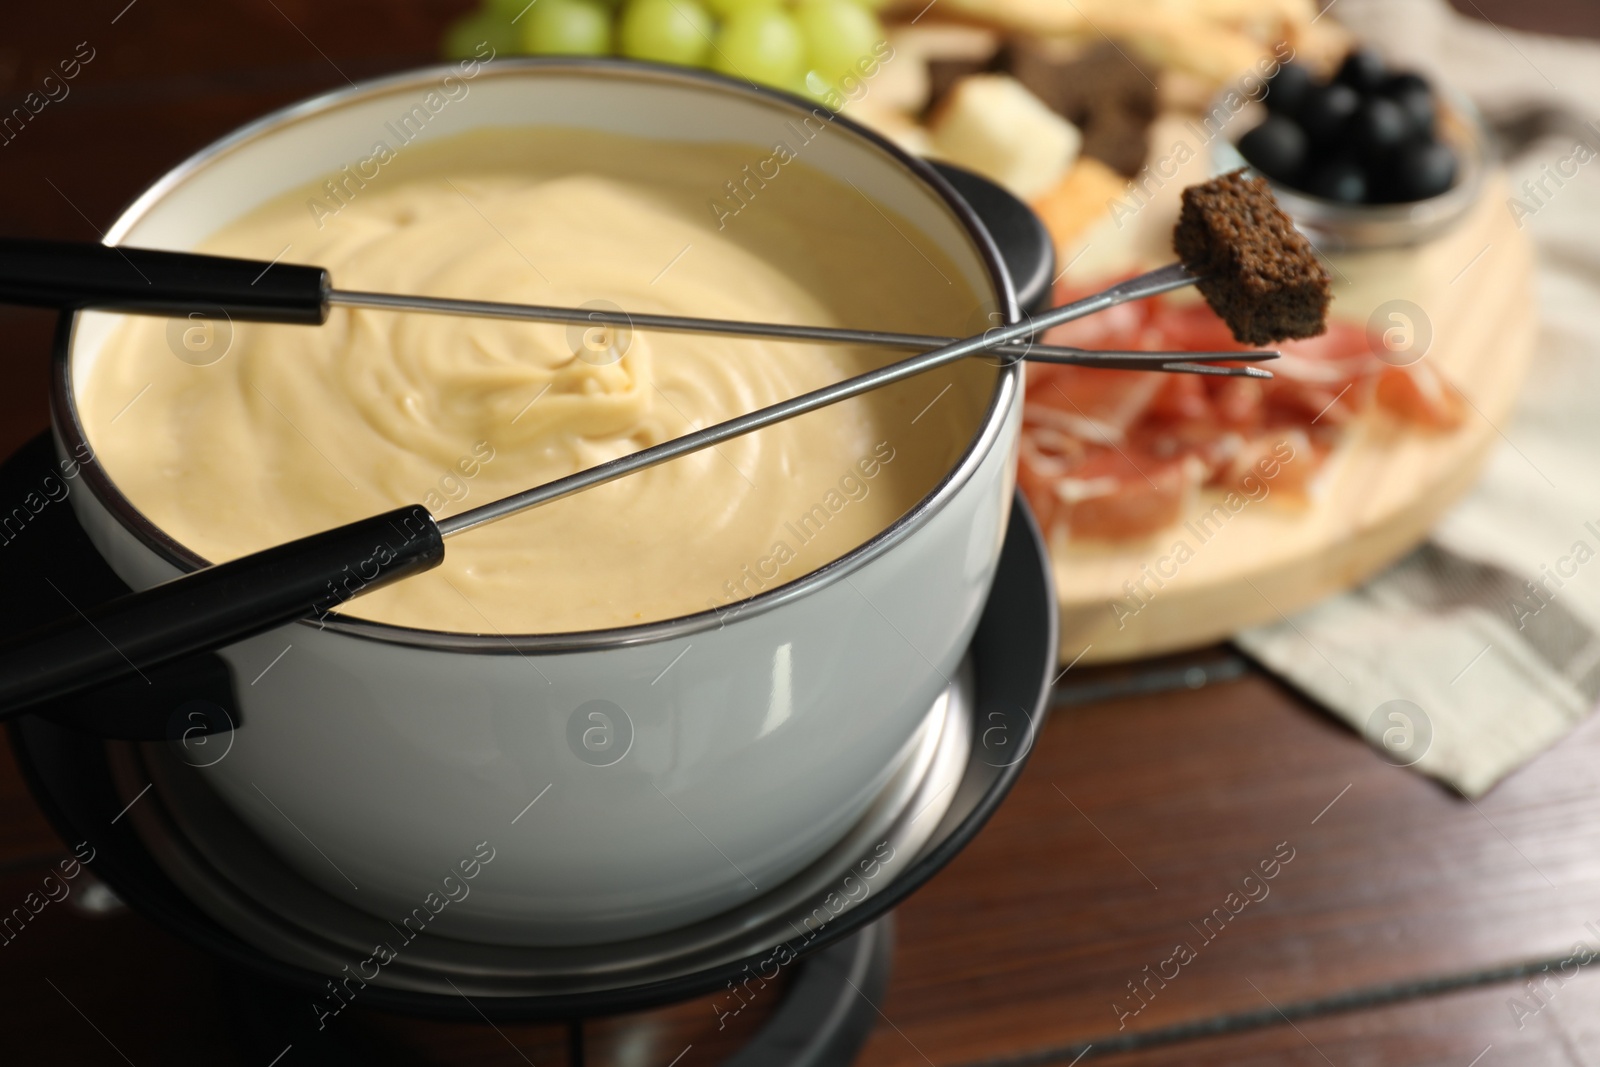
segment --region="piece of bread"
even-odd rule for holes
[[[1200,277],[1196,286],[1240,343],[1258,345],[1319,335],[1325,331],[1332,282],[1309,242],[1277,204],[1266,181],[1240,169],[1183,190],[1181,214],[1173,235],[1174,249],[1186,268]]]
[[[921,100],[914,106],[896,105],[913,112],[927,112],[936,107],[961,79],[990,70],[1001,44],[1001,36],[995,29],[971,25],[930,22],[892,28],[887,39],[894,50],[894,58],[886,67],[905,62],[920,66],[924,73],[925,91]]]
[[[1215,90],[1270,61],[1274,46],[1284,40],[1314,60],[1339,32],[1330,18],[1312,22],[1317,15],[1312,0],[1163,0],[943,0],[935,10],[944,18],[957,18],[1032,36],[1095,43],[1110,39],[1155,66],[1187,71]],[[890,9],[898,13],[908,10],[897,5]],[[913,15],[921,5],[907,7]]]

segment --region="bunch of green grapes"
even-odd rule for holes
[[[449,29],[443,47],[448,58],[467,58],[486,40],[498,54],[620,55],[637,59],[709,68],[734,77],[824,99],[848,76],[860,77],[882,58],[883,29],[874,11],[885,0],[531,0],[486,0],[482,9],[459,20]]]

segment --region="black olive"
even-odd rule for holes
[[[1312,194],[1323,199],[1346,203],[1360,203],[1366,200],[1367,192],[1367,182],[1365,172],[1357,162],[1347,157],[1337,157],[1312,164],[1308,169],[1304,188]]]
[[[1366,202],[1374,204],[1394,203],[1406,201],[1411,198],[1401,189],[1397,175],[1398,161],[1398,148],[1379,157],[1364,160],[1367,188]]]
[[[1292,116],[1302,104],[1313,83],[1312,74],[1303,66],[1292,61],[1281,65],[1267,83],[1267,91],[1263,99],[1265,106],[1274,113]]]
[[[1430,139],[1405,143],[1396,150],[1391,164],[1392,198],[1399,201],[1414,201],[1438,195],[1448,190],[1455,182],[1458,166],[1455,154],[1449,146]]]
[[[1401,105],[1386,97],[1376,96],[1365,100],[1351,121],[1348,129],[1349,141],[1365,161],[1376,161],[1385,158],[1412,134],[1412,125]]]
[[[1332,84],[1325,86],[1315,86],[1309,91],[1296,116],[1301,128],[1313,143],[1330,144],[1340,140],[1349,121],[1360,107],[1361,97],[1354,89],[1342,84]]]
[[[1432,137],[1435,127],[1437,106],[1433,91],[1425,79],[1413,73],[1401,73],[1386,79],[1379,91],[1381,95],[1397,103],[1408,117],[1414,135],[1420,137]]]
[[[1307,140],[1304,133],[1291,119],[1274,114],[1244,134],[1238,145],[1241,154],[1256,170],[1270,178],[1291,184],[1302,168],[1307,152]]]
[[[1369,93],[1377,90],[1387,75],[1384,63],[1378,55],[1369,49],[1359,48],[1350,52],[1341,65],[1334,79],[1336,83],[1346,85],[1361,93]]]

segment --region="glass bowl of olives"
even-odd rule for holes
[[[1348,54],[1332,77],[1323,81],[1295,61],[1280,65],[1260,100],[1236,111],[1215,145],[1212,156],[1219,171],[1245,165],[1268,179],[1281,205],[1315,244],[1327,250],[1391,247],[1418,243],[1439,234],[1462,216],[1478,198],[1485,166],[1485,133],[1474,109],[1463,97],[1433,85],[1417,73],[1390,70],[1371,50],[1358,49]]]

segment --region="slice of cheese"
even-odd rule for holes
[[[957,84],[934,116],[930,131],[932,153],[941,159],[984,175],[1026,201],[1046,193],[1062,180],[1077,158],[1082,140],[1079,130],[1037,98],[1019,82],[1004,74],[970,76]]]
[[[1099,160],[1089,157],[1080,157],[1062,181],[1034,200],[1032,206],[1050,231],[1059,253],[1063,252],[1093,224],[1108,217],[1111,204],[1124,194],[1128,184],[1126,179]]]

